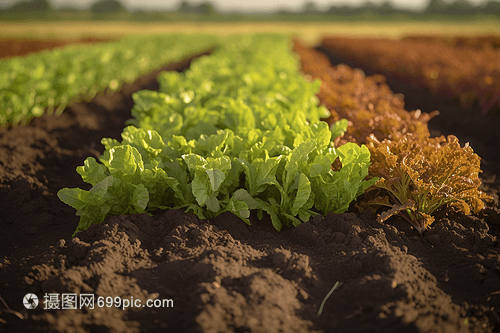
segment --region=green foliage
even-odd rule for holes
[[[116,0],[100,0],[96,2],[90,7],[90,11],[94,12],[95,13],[109,13],[124,12],[128,10],[125,7],[120,1]]]
[[[187,35],[173,34],[162,36],[131,36],[115,42],[91,46],[79,45],[31,55],[0,61],[0,125],[27,123],[32,117],[39,117],[46,111],[60,113],[70,103],[93,98],[98,92],[119,90],[124,82],[133,82],[138,76],[167,63],[182,59],[191,54],[205,50],[214,45],[217,40],[215,36],[205,35]]]
[[[195,213],[199,218],[209,219],[229,210],[248,224],[251,210],[256,210],[260,216],[267,211],[277,231],[284,226],[296,226],[309,220],[310,216],[331,212],[344,213],[352,201],[378,180],[365,181],[370,163],[370,154],[366,147],[350,143],[335,150],[332,143],[332,134],[327,123],[319,120],[329,114],[323,107],[319,107],[315,95],[319,88],[319,81],[308,82],[297,72],[297,60],[292,56],[287,38],[279,36],[240,36],[228,39],[214,54],[196,60],[185,73],[168,72],[160,76],[160,92],[142,91],[134,95],[135,105],[132,112],[135,118],[122,134],[122,142],[110,139],[103,139],[106,150],[100,159],[102,165],[89,157],[78,171],[84,181],[94,186],[89,192],[76,189],[62,189],[58,194],[61,200],[78,210],[81,219],[77,232],[86,229],[92,223],[102,222],[106,216],[113,214],[151,212],[156,209],[179,208]],[[343,121],[332,127],[337,135],[346,130],[347,122]],[[339,158],[342,167],[339,171],[332,170],[332,163]]]
[[[29,1],[23,1],[19,2],[8,8],[8,11],[16,13],[23,12],[46,12],[52,10],[52,6],[48,0],[31,0]]]

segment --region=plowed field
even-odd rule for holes
[[[351,208],[349,213],[316,218],[296,228],[276,232],[269,221],[251,217],[252,226],[248,226],[230,214],[223,214],[210,221],[176,210],[148,215],[113,216],[71,238],[79,220],[72,209],[58,200],[56,193],[62,187],[89,188],[74,170],[89,156],[99,157],[103,150],[101,137],[119,138],[132,106],[131,93],[141,89],[157,89],[156,71],[115,93],[96,97],[91,103],[78,103],[67,108],[61,116],[45,116],[33,120],[27,127],[0,128],[0,331],[5,332],[35,331],[68,332],[417,332],[498,332],[500,328],[500,211],[498,199],[500,188],[500,159],[498,154],[500,117],[461,106],[452,98],[437,96],[390,76],[387,81],[393,91],[405,95],[406,109],[439,110],[441,114],[429,122],[432,135],[455,134],[462,143],[468,142],[483,159],[482,190],[495,198],[480,215],[473,216],[448,216],[438,219],[422,237],[400,218],[381,225],[371,216]],[[44,309],[44,296],[63,293],[118,297],[141,301],[138,307],[111,306],[105,302],[93,309]],[[29,310],[23,306],[23,296],[33,292],[41,299],[37,309]],[[334,65],[341,62],[367,69],[335,54],[333,50],[323,49]],[[161,70],[182,70],[190,66],[188,60],[165,67]],[[338,281],[337,286],[318,315],[323,300]],[[164,307],[142,307],[150,299]]]

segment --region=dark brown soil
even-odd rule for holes
[[[373,217],[355,212],[316,218],[296,228],[276,232],[267,218],[262,221],[252,218],[253,226],[248,226],[230,214],[224,214],[211,221],[201,220],[177,209],[153,215],[114,216],[70,238],[79,221],[73,210],[58,200],[56,193],[62,187],[87,187],[74,170],[89,156],[98,157],[103,150],[99,142],[102,137],[119,138],[125,120],[130,118],[132,90],[157,88],[154,73],[132,85],[126,85],[121,92],[98,97],[88,104],[80,103],[67,108],[61,116],[45,116],[33,120],[29,126],[0,130],[0,296],[0,331],[101,332],[471,332],[498,332],[500,328],[500,237],[498,195],[500,187],[496,177],[499,167],[497,138],[489,128],[500,121],[495,116],[474,114],[467,118],[464,110],[453,101],[441,101],[418,89],[409,90],[406,100],[409,107],[440,109],[442,113],[432,126],[435,133],[454,133],[464,142],[468,140],[488,164],[488,173],[484,178],[484,190],[496,199],[478,216],[451,216],[438,220],[423,238],[403,221],[396,219],[387,224],[378,224]],[[171,300],[166,307],[125,309],[114,307],[68,310],[44,310],[44,296],[50,293],[71,293],[139,299],[145,305],[146,299]],[[23,305],[23,297],[28,293],[35,293],[42,301],[36,310],[27,310]],[[325,303],[322,313],[318,315],[322,301],[337,281],[338,286]],[[187,61],[164,69],[178,70],[188,65]]]
[[[25,40],[21,39],[0,39],[0,59],[26,55],[46,50],[51,50],[56,48],[74,44],[92,44],[111,41],[111,39],[107,39],[91,37],[81,37],[83,38],[69,39],[38,39],[34,40],[28,39]]]

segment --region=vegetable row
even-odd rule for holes
[[[360,39],[337,37],[324,38],[321,44],[337,53],[349,58],[365,63],[377,71],[406,78],[411,77],[413,84],[417,84],[439,94],[444,94],[458,98],[463,105],[480,104],[483,113],[500,108],[500,53],[500,48],[498,48],[498,37],[492,36],[466,37],[442,39],[434,37],[410,37],[399,40],[375,39]]]
[[[170,34],[158,36],[130,36],[114,42],[91,45],[76,45],[15,58],[0,60],[0,126],[25,124],[34,117],[39,117],[46,112],[62,112],[68,104],[84,100],[91,100],[96,94],[106,90],[113,91],[119,90],[123,83],[132,82],[142,75],[165,64],[180,60],[190,55],[211,48],[217,41],[217,37],[210,35],[190,35]]]
[[[160,91],[141,91],[134,94],[133,118],[123,132],[121,142],[113,139],[102,139],[105,150],[98,163],[94,158],[87,158],[83,166],[76,168],[84,181],[93,186],[89,192],[78,188],[60,190],[58,195],[61,200],[76,209],[81,219],[76,232],[87,229],[91,224],[102,222],[106,216],[131,213],[150,213],[158,209],[180,208],[194,213],[200,218],[212,218],[224,212],[231,212],[247,223],[252,210],[261,220],[266,212],[277,231],[284,226],[296,226],[309,220],[311,216],[330,212],[341,213],[347,210],[351,202],[377,181],[377,177],[365,181],[370,163],[370,154],[367,147],[350,142],[336,148],[332,141],[346,131],[346,121],[333,122],[330,126],[320,119],[330,114],[326,108],[319,106],[316,94],[321,86],[319,80],[308,81],[298,72],[298,60],[292,53],[288,38],[277,35],[230,36],[212,55],[196,59],[185,73],[165,72],[159,76]]]
[[[302,45],[297,40],[293,48],[301,57],[302,71],[315,79],[320,79],[322,83],[318,98],[330,111],[329,123],[344,119],[349,125],[344,135],[336,140],[337,146],[349,142],[366,143],[371,155],[371,162],[368,179],[380,179],[367,192],[357,206],[362,209],[369,207],[376,209],[381,207],[390,208],[378,216],[379,221],[383,221],[396,214],[407,220],[418,232],[423,233],[434,220],[433,214],[441,207],[447,207],[467,214],[471,212],[478,213],[484,206],[484,201],[492,198],[478,190],[481,182],[478,176],[480,172],[480,158],[467,143],[462,148],[455,136],[431,138],[426,124],[435,114],[423,114],[418,110],[410,112],[404,111],[404,101],[392,93],[381,75],[366,77],[361,71],[353,69],[345,65],[331,66],[325,55]]]

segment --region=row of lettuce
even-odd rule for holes
[[[407,220],[419,233],[425,232],[435,219],[434,215],[441,209],[467,214],[480,212],[485,206],[484,202],[493,199],[479,190],[480,185],[481,159],[468,144],[461,146],[457,138],[453,135],[431,138],[427,122],[439,112],[427,114],[417,110],[409,112],[405,110],[403,99],[393,93],[385,82],[385,77],[381,75],[365,76],[363,72],[345,65],[332,66],[325,54],[304,46],[296,42],[293,49],[300,55],[302,71],[313,78],[321,80],[321,88],[317,96],[322,104],[330,110],[329,124],[342,119],[349,122],[349,127],[342,137],[337,139],[338,146],[345,142],[354,142],[367,145],[371,156],[371,164],[369,168],[369,177],[378,177],[379,181],[369,189],[356,204],[357,208],[390,209],[378,215],[378,221],[382,222],[395,215]]]
[[[123,132],[121,142],[113,139],[102,139],[106,152],[97,161],[90,156],[77,171],[92,188],[88,191],[77,188],[64,188],[57,193],[60,199],[77,210],[80,220],[76,233],[104,220],[106,216],[113,215],[152,212],[158,209],[179,208],[195,214],[202,219],[212,218],[224,212],[231,212],[247,223],[252,210],[260,220],[266,212],[277,231],[284,226],[296,226],[318,214],[341,213],[347,210],[351,202],[377,181],[377,177],[365,181],[370,163],[370,153],[366,147],[350,142],[336,149],[332,142],[346,130],[347,121],[340,121],[329,125],[319,119],[329,116],[327,108],[320,107],[316,95],[320,86],[320,81],[308,81],[298,72],[298,60],[292,53],[289,38],[277,34],[228,37],[212,55],[196,59],[185,73],[165,72],[159,76],[160,91],[140,91],[134,94],[133,118]]]
[[[130,36],[117,41],[95,45],[77,45],[0,61],[0,121],[0,126],[26,124],[34,117],[39,117],[45,113],[62,112],[69,103],[92,99],[96,94],[106,90],[113,91],[119,90],[123,84],[135,81],[138,77],[165,64],[183,59],[190,55],[210,48],[217,44],[218,38],[213,35],[192,34],[192,35],[169,34],[150,36]]]
[[[418,35],[397,40],[368,38],[364,39],[358,38],[332,37],[324,38],[321,42],[323,47],[350,59],[362,62],[376,71],[385,73],[411,81],[413,85],[428,89],[434,93],[457,98],[462,105],[469,106],[478,103],[482,109],[483,115],[492,110],[497,113],[500,108],[500,55],[500,50],[497,46],[498,36],[493,35],[475,36],[444,36]]]

